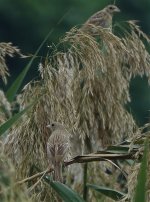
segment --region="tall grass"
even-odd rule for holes
[[[150,43],[148,37],[141,31],[137,25],[132,22],[127,22],[128,28],[119,30],[124,34],[121,37],[99,27],[95,27],[97,35],[91,36],[80,29],[74,28],[69,31],[64,38],[60,40],[61,49],[56,50],[50,55],[48,55],[43,63],[39,65],[39,73],[41,77],[38,81],[30,81],[17,95],[16,102],[19,106],[20,112],[14,116],[12,114],[12,102],[13,95],[9,101],[1,90],[0,109],[1,109],[0,120],[0,127],[2,136],[2,144],[4,148],[1,152],[1,162],[4,162],[3,157],[12,163],[7,169],[14,168],[12,175],[8,176],[8,179],[13,176],[13,185],[4,186],[0,184],[0,196],[3,200],[8,201],[4,194],[6,189],[8,195],[10,190],[14,192],[12,187],[18,187],[16,182],[26,179],[20,195],[15,194],[15,196],[27,198],[26,200],[33,201],[59,201],[60,197],[65,201],[84,201],[80,196],[84,194],[85,201],[93,201],[131,200],[136,186],[136,178],[138,171],[137,165],[141,163],[142,150],[145,133],[142,129],[139,129],[133,118],[132,114],[127,111],[125,105],[130,102],[130,96],[129,89],[131,79],[137,75],[141,76],[146,75],[150,80],[150,55],[145,46],[145,43]],[[47,171],[35,177],[30,177],[38,172],[47,170],[48,164],[46,150],[46,146],[47,140],[50,135],[46,125],[53,120],[63,123],[72,134],[71,141],[71,153],[69,153],[64,165],[64,181],[66,185],[57,182],[53,182]],[[10,53],[7,49],[2,47],[1,59],[3,68],[0,73],[5,83],[8,71],[5,61],[5,55]],[[81,164],[85,162],[89,162],[85,173]],[[19,51],[10,44],[9,48],[14,53]],[[122,173],[126,173],[130,178],[122,177]],[[2,172],[1,176],[5,175],[5,170],[2,166]],[[121,143],[126,137],[127,141],[123,145]],[[131,184],[130,175],[134,179]],[[149,186],[147,186],[147,193],[149,193]],[[19,88],[15,88],[15,94]],[[69,169],[65,168],[70,164]],[[146,183],[149,185],[149,178]],[[107,195],[106,199],[102,194]],[[19,78],[19,83],[23,81]],[[112,147],[107,147],[111,145],[115,145]],[[136,170],[132,173],[132,169]]]

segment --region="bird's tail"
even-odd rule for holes
[[[54,180],[56,181],[63,182],[62,173],[62,163],[58,162],[56,164],[55,162],[54,173]]]

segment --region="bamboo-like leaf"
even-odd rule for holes
[[[108,150],[105,150],[106,152],[117,153],[115,154],[120,153],[125,153],[125,154],[129,152],[131,142],[129,145],[116,145],[110,146],[106,149]],[[138,145],[133,145],[133,146],[132,150],[136,150],[137,151],[138,150],[140,146]]]
[[[13,124],[27,111],[33,104],[28,105],[24,110],[23,110],[16,114],[12,117],[9,119],[4,123],[0,126],[0,136],[4,134],[8,129],[10,129]]]
[[[111,189],[106,187],[99,186],[92,184],[87,184],[87,188],[88,187],[95,190],[96,191],[97,191],[112,199],[116,201],[119,200],[120,200],[126,196],[125,194],[116,190]]]
[[[63,200],[65,202],[84,202],[84,201],[80,196],[80,195],[64,184],[61,183],[57,181],[53,181],[47,176],[43,178],[45,179],[45,181],[54,189]]]
[[[146,201],[146,187],[147,171],[147,160],[149,145],[147,141],[145,143],[145,147],[142,161],[140,169],[138,176],[137,180],[138,178],[138,180],[137,184],[134,198],[134,202],[142,202]]]
[[[21,86],[22,83],[26,75],[32,64],[38,53],[42,47],[49,37],[51,33],[52,33],[54,29],[51,29],[51,30],[44,39],[40,45],[31,59],[27,65],[22,71],[16,79],[8,90],[7,89],[6,96],[9,102],[12,102],[17,92]]]
[[[27,65],[19,75],[13,83],[6,93],[6,98],[7,96],[8,101],[12,102],[17,92],[21,86],[22,83],[25,77],[33,62],[40,50],[44,44],[48,39],[52,33],[55,29],[56,28],[52,28],[42,42],[29,62]],[[60,24],[65,16],[69,13],[67,12],[70,12],[70,8],[59,20],[56,24],[56,26]]]

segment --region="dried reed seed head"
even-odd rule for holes
[[[13,46],[11,42],[7,43],[3,43],[5,42],[1,43],[0,44],[0,55],[4,57],[7,55],[10,55],[8,56],[13,57],[16,52],[18,54],[21,55],[20,49],[17,48],[19,47]]]
[[[7,76],[9,76],[8,68],[5,60],[5,56],[7,55],[11,57],[14,57],[15,54],[17,54],[22,57],[24,57],[24,56],[16,46],[13,46],[11,42],[7,43],[1,42],[0,45],[0,79],[1,77],[3,81],[6,85],[7,81]]]
[[[87,135],[89,131],[89,126],[87,126],[86,120],[88,119],[90,123],[94,122],[95,118],[93,116],[93,110],[98,114],[100,113],[101,118],[98,120],[103,120],[102,125],[103,128],[106,128],[105,124],[107,121],[110,125],[112,121],[112,112],[118,120],[114,119],[115,124],[112,122],[113,129],[111,130],[116,132],[114,126],[118,123],[119,128],[124,130],[128,124],[128,119],[126,126],[124,127],[120,125],[120,120],[130,116],[123,108],[121,110],[122,105],[116,102],[116,97],[122,102],[126,102],[130,100],[129,95],[128,89],[129,85],[123,75],[122,71],[120,68],[121,61],[120,56],[114,52],[118,50],[122,51],[122,55],[126,53],[126,48],[119,38],[115,37],[110,33],[105,34],[112,37],[107,37],[108,41],[106,45],[108,44],[108,53],[104,54],[99,48],[99,44],[93,40],[93,38],[85,34],[80,31],[80,32],[73,36],[69,33],[66,38],[66,42],[68,39],[72,44],[73,51],[76,52],[76,56],[82,65],[82,70],[77,69],[75,76],[72,80],[72,86],[74,94],[75,103],[73,103],[79,107],[76,108],[77,112],[82,114],[82,118],[78,121],[83,123],[83,127]],[[107,112],[111,122],[105,118]],[[117,110],[116,114],[112,109],[113,108]],[[82,81],[83,89],[81,89],[81,83]],[[123,117],[120,119],[118,113]],[[95,100],[94,101],[94,97],[100,98]],[[106,108],[104,113],[101,111]],[[115,108],[111,105],[116,105]],[[97,114],[96,120],[99,116]],[[77,128],[80,128],[79,124]],[[107,32],[103,30],[102,32]],[[101,79],[98,78],[101,76]],[[86,37],[87,39],[85,43]],[[110,39],[114,39],[111,41]],[[84,109],[86,110],[84,113]],[[79,65],[76,66],[79,67]],[[84,122],[81,121],[84,120]]]
[[[54,63],[47,63],[43,68],[43,74],[44,82],[41,86],[40,82],[33,85],[29,85],[24,90],[22,97],[22,99],[25,105],[34,97],[38,98],[39,94],[43,94],[42,100],[38,102],[37,106],[34,107],[33,114],[30,118],[27,115],[26,119],[31,121],[31,125],[35,122],[35,126],[31,127],[36,134],[39,130],[41,135],[47,133],[45,128],[47,121],[55,120],[66,124],[70,127],[75,126],[77,135],[78,134],[84,139],[85,135],[94,135],[94,139],[98,139],[104,142],[110,141],[110,142],[114,140],[113,136],[117,135],[120,140],[120,134],[131,134],[134,126],[135,126],[132,116],[124,109],[122,103],[126,104],[130,100],[129,93],[129,79],[124,76],[126,69],[122,72],[121,64],[125,55],[130,56],[127,44],[123,41],[126,39],[121,39],[106,31],[99,28],[100,37],[106,42],[106,53],[103,52],[94,38],[78,30],[74,29],[69,32],[62,42],[63,43],[71,43],[71,48],[66,52],[56,53],[50,62],[54,61]],[[54,69],[56,65],[58,70]],[[36,130],[33,129],[36,125]],[[118,50],[120,54],[117,54]],[[29,132],[31,130],[29,126]]]
[[[5,96],[4,92],[1,90],[0,91],[0,124],[4,123],[8,118],[10,118],[12,113],[11,112],[11,106],[6,97]]]
[[[7,81],[7,76],[9,76],[8,68],[6,64],[5,58],[2,56],[0,56],[0,77],[6,85]]]
[[[25,88],[20,98],[20,102],[25,106],[35,98],[37,101],[31,110],[23,116],[22,122],[17,123],[10,133],[6,144],[9,148],[8,152],[14,159],[18,171],[17,175],[24,177],[29,175],[31,166],[35,165],[43,170],[47,167],[46,148],[46,144],[49,133],[49,129],[45,126],[53,120],[63,123],[68,128],[73,128],[76,135],[73,136],[72,147],[73,152],[84,150],[85,144],[85,137],[89,136],[90,147],[97,148],[101,145],[103,146],[108,143],[121,141],[122,136],[132,136],[134,129],[136,126],[132,116],[124,107],[130,100],[129,89],[129,83],[131,78],[136,75],[141,75],[146,74],[149,78],[150,74],[148,67],[150,65],[149,54],[143,45],[139,33],[133,24],[132,31],[124,37],[120,38],[105,30],[100,28],[96,28],[99,32],[100,44],[92,37],[75,28],[70,31],[62,41],[63,44],[69,44],[69,49],[63,52],[59,52],[52,56],[51,59],[46,61],[41,70],[42,77],[42,81],[31,83]],[[138,44],[142,47],[143,53],[138,48]],[[143,64],[143,57],[146,63],[141,67],[140,64]],[[91,140],[94,139],[94,145]],[[42,95],[41,99],[37,98]]]

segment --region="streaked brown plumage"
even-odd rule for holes
[[[107,6],[103,9],[97,12],[88,19],[85,23],[81,29],[85,31],[89,31],[90,27],[90,25],[100,26],[104,28],[111,28],[112,24],[112,18],[114,13],[116,12],[120,12],[120,10],[117,6],[113,5],[109,5]]]
[[[54,167],[54,180],[62,182],[63,181],[62,176],[62,165],[67,153],[69,150],[69,139],[70,135],[68,131],[65,129],[63,125],[57,122],[53,122],[53,123],[47,126],[47,127],[51,129],[52,132],[51,135],[48,140],[47,145],[47,155],[50,165],[51,163]]]

